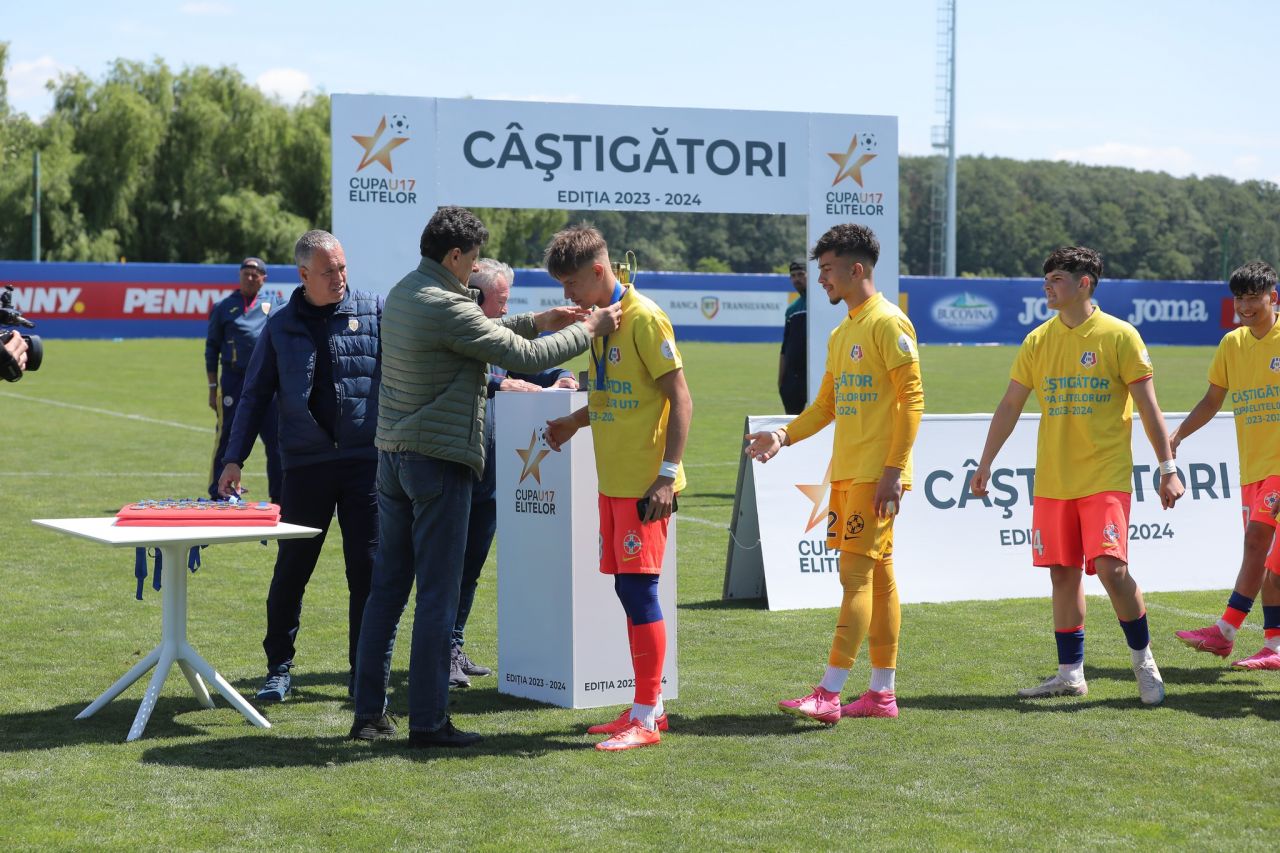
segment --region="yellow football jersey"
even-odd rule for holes
[[[898,368],[919,362],[915,329],[904,313],[878,292],[851,312],[829,336],[826,371],[816,400],[786,427],[790,439],[797,442],[818,432],[834,419],[836,423],[831,478],[833,482],[878,483],[887,463],[894,432],[895,417],[901,406],[890,373]],[[906,488],[912,481],[911,454],[907,454],[900,481]]]
[[[664,454],[670,405],[657,384],[657,378],[682,367],[671,323],[660,307],[629,285],[621,297],[622,315],[619,329],[608,336],[593,340],[588,374],[589,412],[600,493],[610,497],[642,497],[657,477]],[[687,486],[682,464],[672,487],[679,493]]]
[[[1153,375],[1150,357],[1137,330],[1131,325],[1096,308],[1087,320],[1072,330],[1055,316],[1029,333],[1021,344],[1010,378],[1035,392],[1042,410],[1038,436],[1034,496],[1056,499],[1072,499],[1106,491],[1132,492],[1132,408],[1128,385]]]
[[[1273,475],[1280,475],[1280,324],[1275,324],[1265,337],[1257,340],[1247,327],[1240,327],[1226,334],[1218,346],[1207,377],[1211,383],[1228,390],[1227,399],[1234,415],[1238,446],[1241,483],[1246,484],[1257,482]]]

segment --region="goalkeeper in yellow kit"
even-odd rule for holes
[[[911,450],[925,409],[914,327],[903,312],[874,288],[873,271],[881,248],[872,230],[859,224],[834,226],[819,239],[810,256],[819,263],[819,282],[833,305],[844,302],[850,312],[829,338],[826,370],[817,399],[783,429],[748,434],[747,455],[763,463],[774,457],[785,446],[816,434],[835,419],[830,509],[827,546],[840,552],[841,607],[825,674],[810,695],[779,702],[780,709],[832,726],[843,717],[896,717],[895,670],[901,617],[892,561],[894,516],[911,481]],[[856,700],[842,706],[839,697],[864,638],[868,638],[872,671],[869,689]]]

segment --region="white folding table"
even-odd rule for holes
[[[75,718],[80,719],[90,717],[155,666],[156,670],[149,683],[126,740],[133,741],[142,735],[172,665],[178,663],[200,704],[211,709],[214,704],[201,677],[205,679],[255,726],[269,729],[270,723],[240,695],[187,641],[187,557],[191,547],[219,543],[248,542],[275,539],[311,537],[320,533],[318,529],[283,523],[272,526],[236,526],[232,525],[172,527],[116,526],[114,517],[33,519],[33,523],[60,532],[116,547],[159,549],[162,559],[162,617],[161,642]]]

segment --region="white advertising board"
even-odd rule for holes
[[[876,285],[892,301],[898,294],[898,170],[896,117],[597,105],[336,94],[331,99],[332,188],[334,231],[345,247],[352,285],[383,294],[418,263],[420,232],[438,205],[544,209],[751,213],[808,215],[808,247],[833,224],[858,221],[874,229],[882,245]],[[817,283],[816,265],[810,264],[809,363],[824,364],[826,337],[844,316],[843,309],[829,308]],[[812,394],[823,371],[809,370]]]
[[[1038,415],[1024,415],[997,459],[989,498],[973,498],[967,487],[986,437],[991,415],[925,415],[914,449],[914,488],[905,496],[894,529],[895,574],[903,603],[1047,596],[1050,591],[1046,570],[1032,567],[1031,523]],[[837,607],[839,602],[838,554],[825,550],[832,428],[785,450],[768,464],[742,462],[726,567],[725,597],[767,597],[770,609]],[[1221,589],[1231,585],[1241,556],[1240,487],[1232,415],[1222,412],[1179,448],[1178,467],[1188,492],[1173,510],[1163,511],[1156,490],[1155,459],[1138,418],[1133,423],[1134,486],[1129,531],[1129,556],[1133,574],[1144,591]],[[787,417],[748,417],[747,432],[777,428]],[[1105,594],[1098,580],[1086,580],[1087,594]],[[1185,415],[1165,414],[1171,430]]]
[[[499,393],[496,403],[496,475],[498,562],[498,691],[564,707],[585,708],[632,703],[633,673],[627,637],[626,616],[614,592],[612,577],[599,573],[600,548],[597,481],[590,429],[581,429],[560,453],[551,452],[537,435],[547,421],[586,406],[587,393],[550,390],[539,393]],[[658,595],[668,633],[662,696],[669,699],[678,697],[676,524],[671,523]]]

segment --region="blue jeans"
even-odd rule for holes
[[[357,720],[373,719],[383,714],[397,629],[415,580],[417,584],[409,673],[409,730],[433,731],[442,727],[447,717],[451,640],[458,603],[474,473],[468,466],[408,452],[380,452],[378,468],[379,544],[357,650],[355,714]]]

